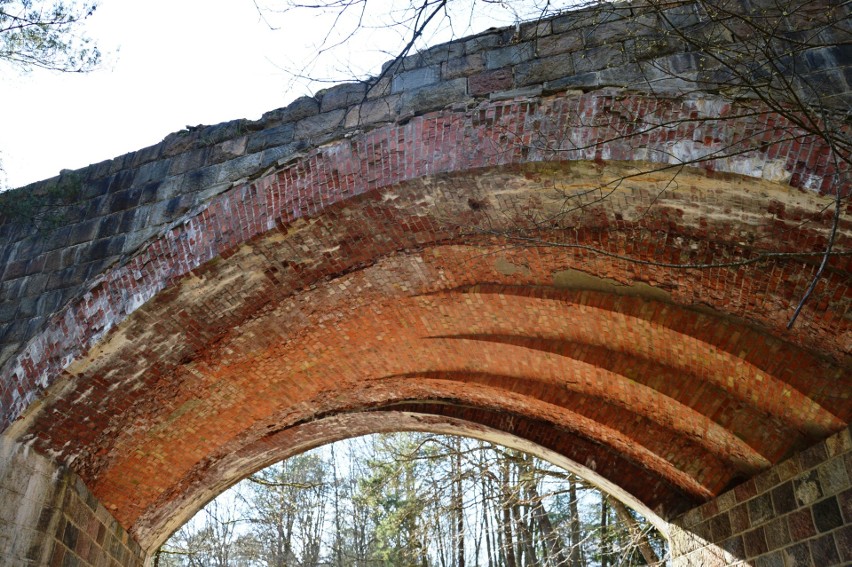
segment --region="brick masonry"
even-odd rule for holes
[[[848,172],[829,163],[824,143],[752,100],[736,100],[668,75],[637,84],[638,73],[692,61],[675,45],[638,50],[635,29],[663,29],[645,17],[599,21],[592,11],[497,31],[443,45],[391,65],[379,81],[338,86],[252,121],[243,120],[175,133],[159,144],[10,194],[25,204],[0,222],[0,417],[4,434],[69,467],[134,540],[148,553],[217,486],[227,485],[268,455],[340,438],[328,418],[400,410],[511,435],[577,462],[628,492],[660,517],[670,518],[739,484],[849,425],[852,408],[849,362],[852,263],[847,256],[834,257],[795,329],[784,331],[790,313],[810,283],[831,224],[831,191],[849,191]],[[827,52],[812,58],[826,75],[843,74],[842,59]],[[836,249],[850,249],[852,227],[843,216],[837,234]],[[505,231],[521,226],[550,244],[520,242]],[[685,26],[701,26],[689,4],[670,14]],[[676,269],[682,263],[715,265],[710,269]],[[74,558],[77,544],[52,548]],[[795,255],[760,259],[765,252]],[[592,20],[596,34],[581,33]]]
[[[852,435],[848,428],[695,509],[676,520],[672,540],[674,567],[698,566],[751,565],[758,567],[782,567],[852,565],[852,442]]]

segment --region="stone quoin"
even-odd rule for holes
[[[472,435],[526,450],[573,470],[645,513],[669,537],[674,565],[840,564],[852,560],[852,378],[852,273],[850,209],[842,209],[832,242],[836,250],[792,329],[785,326],[813,280],[832,231],[834,194],[849,195],[849,171],[831,161],[825,138],[805,133],[783,113],[753,110],[761,103],[708,88],[700,73],[670,73],[699,66],[700,56],[668,38],[658,14],[637,4],[626,10],[587,9],[447,43],[388,65],[380,80],[339,85],[263,116],[173,133],[154,146],[11,192],[22,206],[0,210],[0,556],[7,565],[145,565],[170,533],[221,490],[265,465],[334,440],[380,431],[421,430]],[[824,85],[845,85],[852,65],[847,52],[829,45],[805,58]],[[666,8],[683,29],[702,24],[694,3]],[[834,87],[829,96],[839,107],[852,101],[848,87]],[[838,27],[834,43],[841,46],[850,32]]]

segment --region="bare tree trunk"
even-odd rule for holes
[[[609,555],[610,552],[608,538],[608,515],[607,496],[603,493],[601,493],[601,505],[600,528],[600,543],[601,567],[608,567]]]
[[[456,534],[457,538],[456,543],[457,559],[456,561],[457,567],[465,567],[465,555],[463,493],[462,478],[461,438],[456,437],[453,470],[453,507],[456,524]]]
[[[573,479],[569,480],[570,516],[571,547],[570,556],[570,563],[571,567],[582,567],[580,517],[579,519],[578,502],[576,484]]]
[[[552,561],[558,566],[568,565],[561,539],[554,529],[546,510],[543,505],[535,483],[532,483],[529,488],[530,498],[532,502],[533,510],[535,518],[541,532],[541,536],[544,541]]]
[[[638,546],[640,552],[648,565],[660,565],[660,560],[656,553],[650,544],[646,534],[642,530],[635,519],[621,502],[614,498],[610,501],[612,507],[621,520],[625,523],[631,536],[632,542]]]
[[[501,485],[503,516],[502,528],[503,536],[503,549],[505,554],[507,567],[517,567],[514,548],[514,542],[512,526],[512,496],[509,484],[510,479],[509,472],[509,461],[504,459],[502,463],[502,481]]]

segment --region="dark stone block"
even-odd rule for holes
[[[159,189],[162,184],[162,181],[151,181],[144,184],[139,187],[139,193],[138,205],[143,205],[156,202],[158,199]]]
[[[757,492],[761,494],[771,489],[772,487],[777,486],[780,481],[777,471],[773,468],[765,472],[756,476],[754,479]]]
[[[169,158],[165,158],[143,165],[136,170],[136,175],[133,181],[133,186],[140,186],[152,182],[160,182],[168,176],[172,160]]]
[[[747,503],[751,525],[759,525],[771,519],[774,515],[772,502],[769,494],[763,494],[754,498]]]
[[[321,102],[321,111],[326,112],[350,106],[364,101],[366,96],[366,83],[345,83],[333,87],[322,93]]]
[[[836,497],[831,497],[814,504],[812,508],[814,521],[817,531],[825,532],[841,526],[843,522]]]
[[[517,64],[532,59],[535,55],[533,42],[526,42],[492,50],[485,53],[486,69],[496,69]]]
[[[765,536],[764,529],[761,527],[747,532],[743,534],[744,545],[747,557],[752,558],[756,557],[765,553],[768,551],[768,547]]]
[[[64,304],[65,294],[60,290],[56,290],[44,293],[39,296],[37,304],[37,310],[40,314],[49,315],[57,311]]]
[[[119,231],[122,219],[122,214],[114,214],[103,218],[102,218],[96,235],[96,239],[100,239],[116,235]]]
[[[772,490],[771,497],[776,514],[780,515],[785,514],[797,508],[797,505],[795,495],[793,489],[793,485],[792,481],[788,481]]]
[[[770,550],[778,549],[791,543],[791,539],[789,535],[786,518],[776,518],[765,525],[764,528],[767,544]]]
[[[834,494],[850,486],[850,481],[842,457],[836,457],[820,465],[817,470],[821,485],[826,494]]]
[[[577,73],[583,73],[593,71],[598,71],[613,67],[621,66],[630,62],[620,46],[611,46],[607,45],[585,50],[572,54],[573,60],[574,68]]]
[[[92,219],[75,225],[71,228],[71,232],[67,242],[67,246],[70,246],[84,242],[88,242],[94,239],[98,231],[100,219]]]
[[[832,534],[827,534],[823,536],[809,541],[811,555],[815,565],[822,567],[826,567],[840,564],[840,556],[836,547],[834,538]]]
[[[817,443],[817,444],[803,451],[797,456],[802,470],[806,471],[824,462],[828,457],[825,445],[824,443]]]
[[[88,179],[82,184],[80,195],[81,199],[86,200],[96,198],[107,194],[112,179],[108,177],[98,177],[100,178]]]
[[[108,193],[112,193],[124,190],[132,186],[133,181],[137,173],[135,170],[124,170],[117,173],[110,178]]]
[[[185,193],[193,193],[208,187],[216,183],[220,172],[220,166],[211,166],[206,168],[191,171],[186,174],[184,182],[181,191]]]
[[[81,563],[79,559],[74,555],[69,552],[65,554],[62,564],[62,567],[81,567]]]
[[[331,131],[341,126],[345,117],[345,111],[342,109],[316,115],[302,120],[295,124],[295,136],[302,139],[311,138]]]
[[[568,75],[572,75],[574,71],[573,61],[571,57],[567,55],[558,55],[552,57],[537,59],[517,65],[514,70],[516,85],[522,86],[541,83],[552,80],[562,78]]]
[[[0,323],[5,323],[11,320],[17,310],[17,302],[13,301],[11,299],[4,301],[0,302]]]
[[[842,561],[849,563],[852,563],[852,525],[847,525],[833,533],[835,540],[836,546],[840,554]]]
[[[721,541],[730,537],[732,533],[731,523],[728,514],[720,514],[710,519],[710,524],[712,537],[712,541]]]
[[[788,527],[791,538],[795,541],[799,541],[804,540],[816,534],[816,530],[814,525],[810,508],[807,508],[790,513],[786,518],[788,523]]]
[[[209,146],[182,153],[173,158],[169,172],[169,175],[179,175],[192,170],[196,170],[205,166],[210,150]]]
[[[2,272],[2,280],[5,281],[12,280],[24,277],[26,274],[27,265],[29,264],[29,259],[21,259],[7,264]]]
[[[721,542],[720,547],[735,557],[743,559],[746,557],[743,536],[738,535]]]
[[[784,563],[784,559],[781,552],[775,552],[767,555],[763,555],[755,560],[754,565],[756,567],[786,567]]]
[[[437,83],[440,79],[440,67],[436,65],[402,72],[392,77],[391,88],[391,93],[399,93],[409,89],[419,88]]]
[[[852,524],[852,489],[848,489],[837,496],[842,515],[846,524]]]
[[[271,124],[289,122],[294,122],[320,113],[320,104],[314,97],[301,97],[286,107],[268,112],[263,114],[261,121],[266,124]]]
[[[537,44],[537,52],[539,56],[544,57],[576,51],[579,51],[583,46],[583,42],[581,36],[575,33],[567,33],[565,34],[553,35],[540,39]]]
[[[441,108],[459,100],[464,98],[467,94],[467,82],[463,77],[431,86],[404,92],[401,99],[401,107],[406,110],[416,113]]]
[[[121,214],[120,224],[116,232],[118,234],[125,234],[132,231],[135,223],[135,219],[137,215],[138,209],[131,209]]]
[[[64,248],[66,246],[72,227],[68,226],[63,226],[42,236],[44,237],[44,250],[47,251]]]
[[[69,549],[73,549],[76,545],[79,534],[79,529],[70,522],[67,522],[65,526],[64,532],[62,536],[62,541]]]
[[[485,59],[481,52],[447,60],[442,65],[442,78],[445,80],[472,75],[481,72],[485,70]]]
[[[138,205],[140,197],[142,192],[140,188],[133,187],[129,189],[114,193],[110,198],[107,207],[107,213],[115,213],[134,208]]]
[[[295,127],[291,122],[277,127],[271,128],[252,134],[248,139],[246,152],[253,153],[267,148],[284,145],[292,142],[295,136]]]

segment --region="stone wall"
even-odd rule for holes
[[[21,445],[0,440],[0,551],[0,563],[7,567],[30,566],[141,566],[144,560],[144,553],[112,516],[95,498],[78,477],[67,468],[59,466]]]
[[[752,565],[756,567],[827,566],[852,564],[852,437],[848,428],[785,461],[701,506],[690,511],[674,523],[685,530],[676,529],[671,541],[675,567],[729,565]]]

